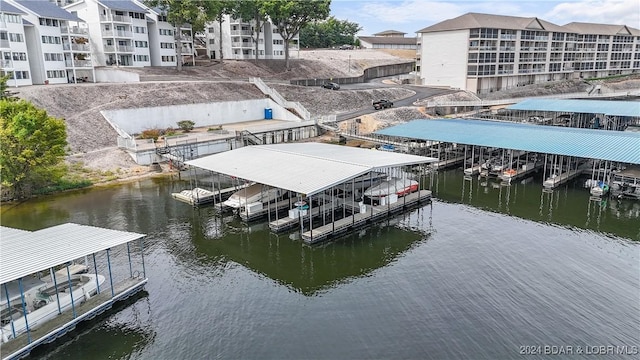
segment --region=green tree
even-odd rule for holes
[[[301,29],[300,36],[301,46],[305,47],[320,48],[325,48],[337,46],[345,44],[351,45],[355,45],[355,34],[363,29],[359,24],[345,20],[339,20],[332,16],[325,20],[310,22]]]
[[[241,18],[246,21],[249,20],[253,20],[254,24],[252,35],[252,39],[255,45],[255,60],[258,60],[259,56],[259,44],[260,34],[264,25],[267,20],[267,16],[264,9],[265,0],[237,0],[236,4],[237,4],[233,11],[233,15]]]
[[[219,25],[219,57],[221,64],[224,60],[223,47],[222,27],[224,19],[224,15],[228,15],[233,13],[238,7],[238,3],[234,1],[220,0],[200,0],[200,6],[204,13],[204,15],[208,21],[217,21]]]
[[[144,0],[144,5],[161,9],[167,17],[167,21],[175,27],[174,36],[176,43],[177,71],[182,71],[182,35],[181,26],[189,23],[192,27],[192,34],[203,30],[205,22],[208,20],[202,10],[201,1],[193,0]]]
[[[66,169],[61,165],[66,153],[66,126],[63,120],[48,116],[46,111],[37,108],[32,104],[24,100],[12,101],[2,99],[0,103],[0,182],[3,187],[13,190],[14,197],[21,198],[29,196],[34,189],[56,182],[65,174]]]
[[[303,26],[315,20],[325,19],[329,16],[331,0],[268,0],[263,3],[263,10],[268,16],[276,27],[278,32],[284,40],[285,50],[285,62],[287,70],[290,70],[289,57],[289,43],[301,30]]]
[[[12,78],[12,74],[11,72],[1,76],[0,77],[0,100],[10,100],[15,99],[14,94],[13,92],[9,91],[8,86],[8,80]]]

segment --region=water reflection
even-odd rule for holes
[[[428,206],[409,213],[392,218],[335,240],[316,246],[307,246],[300,241],[296,231],[283,234],[275,234],[270,231],[267,223],[247,224],[232,216],[212,216],[208,210],[195,211],[191,223],[191,239],[195,248],[195,258],[205,261],[212,260],[217,262],[221,258],[235,262],[305,295],[310,295],[348,281],[349,279],[365,276],[393,261],[421,240],[428,237],[428,231],[418,231],[418,229],[429,229],[431,224],[422,224],[429,221],[431,208]]]
[[[543,191],[541,180],[535,177],[515,181],[509,185],[502,184],[499,180],[475,177],[465,177],[460,169],[436,172],[430,181],[435,197],[445,201],[472,205],[483,209],[507,214],[531,220],[604,232],[635,240],[640,240],[640,203],[634,200],[609,198],[599,199],[591,199],[588,190],[581,187],[582,181],[580,179],[549,192]]]
[[[103,315],[87,323],[82,323],[71,333],[71,337],[65,337],[49,344],[36,348],[27,359],[34,358],[50,360],[75,358],[84,354],[86,358],[97,359],[120,359],[129,358],[133,355],[141,352],[154,341],[156,335],[153,329],[149,324],[149,312],[148,292],[142,291],[118,305],[107,315]],[[108,323],[103,321],[109,316]]]

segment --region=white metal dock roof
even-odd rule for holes
[[[186,162],[186,164],[199,168],[264,184],[273,187],[289,190],[308,195],[316,194],[348,180],[375,170],[406,165],[429,163],[437,160],[427,157],[320,143],[293,143],[285,144],[250,146],[208,156]]]
[[[144,237],[144,234],[107,229],[71,223],[68,223],[48,228],[31,232],[0,226],[0,284],[8,282],[91,254]]]

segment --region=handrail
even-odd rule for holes
[[[302,118],[306,121],[311,119],[310,113],[301,103],[297,102],[288,101],[274,89],[270,87],[259,78],[255,77],[249,78],[249,82],[253,84],[265,94],[270,96],[276,103],[287,109],[292,109]]]
[[[246,138],[252,140],[250,141],[254,143],[254,145],[262,145],[263,143],[262,139],[261,139],[254,134],[249,131],[245,130],[243,130],[240,134],[243,140],[244,139]]]

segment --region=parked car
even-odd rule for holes
[[[332,82],[327,82],[323,84],[322,87],[328,89],[336,90],[340,89],[340,88],[339,84]]]
[[[338,49],[343,50],[353,50],[355,46],[347,44],[344,44],[338,47],[340,48]]]
[[[381,99],[381,100],[371,102],[375,110],[381,110],[379,109],[389,108],[393,107],[393,102],[392,102],[389,100],[385,99]]]

